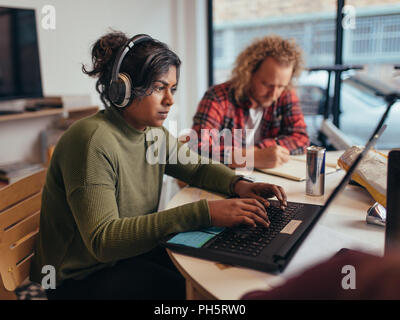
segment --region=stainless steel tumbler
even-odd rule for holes
[[[324,195],[325,183],[325,161],[326,149],[322,147],[312,146],[307,148],[306,161],[306,194],[312,196],[320,196]]]

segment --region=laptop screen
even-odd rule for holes
[[[385,254],[391,249],[396,247],[400,247],[400,149],[392,150],[389,154],[388,166],[387,183],[387,215],[385,235]]]
[[[385,129],[386,129],[387,125],[383,125],[372,138],[368,141],[366,145],[362,151],[351,165],[343,179],[341,180],[339,184],[334,190],[327,200],[324,206],[321,210],[325,210],[330,204],[337,195],[339,193],[340,193],[347,184],[351,178],[351,177],[358,165],[368,152],[375,144]]]

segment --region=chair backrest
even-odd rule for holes
[[[29,275],[31,259],[33,256],[34,242],[39,230],[39,225],[42,189],[45,181],[46,170],[44,169],[0,189],[0,277],[6,290],[14,291]]]

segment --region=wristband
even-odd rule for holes
[[[237,195],[234,190],[234,188],[237,182],[242,180],[252,183],[254,183],[255,179],[251,177],[242,176],[238,176],[237,179],[234,180],[231,185],[231,194],[236,195]]]

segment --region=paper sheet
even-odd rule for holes
[[[294,275],[307,268],[327,259],[328,259],[338,252],[342,248],[354,249],[371,252],[379,254],[381,251],[379,244],[373,245],[360,240],[345,233],[336,231],[331,228],[321,225],[317,225],[308,236],[302,244],[289,264],[286,268],[283,274],[287,277]]]
[[[306,164],[305,160],[301,157],[295,156],[291,156],[291,159],[287,162],[280,166],[275,168],[263,169],[258,169],[265,173],[279,176],[293,180],[298,181],[304,181],[306,178]],[[337,171],[339,169],[335,166],[326,164],[325,169],[325,174],[329,174]]]

